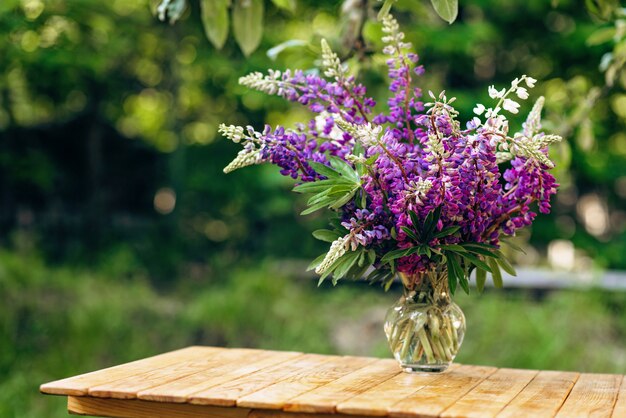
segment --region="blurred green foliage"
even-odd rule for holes
[[[286,124],[307,119],[307,111],[237,86],[238,77],[254,70],[315,67],[320,37],[327,37],[358,72],[382,105],[386,97],[383,57],[378,53],[380,32],[372,2],[346,2],[340,14],[336,2],[297,2],[297,14],[266,4],[266,31],[260,48],[246,60],[230,38],[219,54],[205,38],[199,6],[196,2],[174,27],[160,22],[152,15],[148,1],[9,0],[0,9],[0,131],[0,226],[4,238],[17,229],[33,230],[49,259],[94,262],[104,250],[123,242],[133,249],[154,278],[164,283],[175,279],[188,263],[217,263],[221,265],[266,257],[310,257],[320,252],[319,243],[300,238],[320,225],[318,217],[298,218],[303,202],[288,193],[290,181],[280,178],[272,167],[257,167],[226,176],[220,171],[235,154],[236,147],[216,137],[217,123]],[[503,85],[522,72],[542,80],[536,94],[546,94],[548,128],[569,134],[565,143],[554,150],[562,189],[551,216],[539,216],[530,243],[543,255],[549,242],[557,238],[571,241],[601,267],[625,268],[626,133],[622,132],[626,118],[623,108],[625,75],[617,70],[613,88],[605,88],[604,74],[598,68],[605,54],[612,52],[616,24],[595,22],[575,1],[561,1],[554,7],[542,0],[521,3],[510,0],[495,3],[484,0],[461,5],[459,20],[450,26],[436,17],[427,2],[400,0],[393,7],[428,71],[420,81],[425,91],[444,89],[458,97],[459,108],[469,119],[474,102],[487,100],[486,85]],[[272,62],[263,51],[288,41],[300,40],[283,49]],[[597,33],[591,47],[586,40],[598,30],[613,30],[613,38]],[[600,90],[591,108],[584,108],[595,85]]]

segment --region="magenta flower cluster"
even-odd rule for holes
[[[457,232],[423,243],[436,249],[439,245],[471,242],[499,246],[501,234],[514,235],[515,231],[532,223],[538,210],[543,213],[550,212],[550,199],[558,187],[550,171],[552,165],[547,156],[547,146],[558,137],[540,133],[541,98],[526,121],[524,132],[511,135],[504,110],[514,114],[519,106],[511,97],[528,98],[526,88],[534,85],[535,79],[524,76],[515,80],[508,91],[489,88],[490,96],[498,102],[488,110],[480,103],[472,120],[462,126],[452,103],[443,93],[423,103],[421,90],[415,86],[415,78],[425,71],[418,63],[418,56],[408,51],[409,47],[393,18],[384,24],[390,96],[382,113],[375,114],[376,101],[366,95],[366,88],[349,76],[334,54],[325,47],[326,78],[300,71],[271,72],[267,75],[255,73],[243,78],[242,84],[307,106],[314,114],[313,118],[291,130],[266,128],[261,132],[236,131],[237,127],[222,127],[222,132],[233,140],[246,142],[238,166],[269,162],[279,166],[282,173],[306,183],[324,180],[327,176],[315,170],[316,162],[330,167],[332,156],[340,158],[356,170],[358,164],[365,168],[359,176],[359,189],[350,200],[336,209],[345,232],[331,247],[335,258],[361,247],[374,250],[378,255],[418,244],[403,231],[414,227],[411,212],[422,220],[438,207],[441,215],[437,221],[436,231],[458,226]],[[397,270],[415,276],[431,267],[427,255],[416,253],[397,259]]]

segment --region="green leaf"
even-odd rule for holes
[[[389,14],[390,11],[393,4],[396,0],[385,0],[376,18],[380,21]]]
[[[357,174],[352,167],[348,163],[341,159],[335,156],[331,156],[329,159],[332,167],[344,177],[351,180],[355,183],[359,183],[360,181]]]
[[[336,284],[338,280],[342,279],[346,274],[352,267],[356,262],[360,254],[360,251],[352,251],[344,254],[341,258],[337,260],[337,264],[334,268],[333,275],[333,284]]]
[[[232,14],[234,38],[245,56],[248,56],[257,49],[262,39],[263,27],[263,19],[264,9],[263,0],[235,0],[235,2]]]
[[[328,207],[329,203],[328,201],[323,201],[309,207],[301,212],[300,214],[303,215],[307,215],[321,209]]]
[[[409,228],[405,226],[402,226],[401,228],[405,233],[408,237],[417,242],[419,242],[419,239],[415,232],[413,231]]]
[[[205,33],[208,39],[216,49],[220,49],[223,47],[228,36],[229,26],[229,22],[228,9],[230,0],[200,0],[201,18]]]
[[[313,232],[312,235],[317,239],[326,242],[332,242],[334,241],[341,236],[337,231],[333,231],[324,229],[320,229]]]
[[[491,272],[491,268],[485,262],[481,260],[477,257],[468,253],[466,253],[461,255],[462,257],[475,265],[480,268],[485,270],[489,272]]]
[[[309,271],[314,269],[321,264],[327,254],[328,253],[324,253],[314,259],[307,267],[306,271]],[[321,282],[317,284],[321,284]]]
[[[587,46],[594,46],[599,45],[606,42],[612,41],[615,35],[616,31],[616,27],[611,27],[609,28],[602,28],[595,31],[587,38],[586,43]]]
[[[484,291],[484,287],[486,282],[486,271],[480,268],[476,268],[476,285],[479,292],[481,293]]]
[[[318,162],[314,162],[312,160],[309,164],[317,173],[327,177],[330,179],[339,177],[341,175],[336,170],[330,167]]]
[[[432,5],[439,16],[450,24],[456,20],[458,13],[458,0],[431,0]]]
[[[428,213],[428,214],[424,223],[423,234],[422,238],[426,243],[432,239],[432,235],[440,218],[441,214],[442,206],[440,205],[432,211]]]
[[[419,247],[409,247],[411,248],[393,250],[387,253],[381,258],[381,262],[384,263],[406,256],[413,254],[419,251]]]
[[[492,271],[491,273],[493,282],[495,287],[498,288],[502,288],[503,286],[503,282],[501,272],[499,266],[494,258],[490,258],[486,261],[490,267]]]
[[[280,8],[288,11],[292,13],[296,12],[296,0],[272,0],[272,3],[276,6]]]
[[[444,244],[439,246],[442,249],[454,251],[460,253],[467,253],[467,251],[463,246],[456,244]]]
[[[317,193],[327,189],[331,187],[336,183],[332,180],[325,179],[327,180],[320,180],[313,182],[309,182],[300,184],[291,189],[295,192],[300,193]]]
[[[468,278],[467,280],[467,274],[462,274],[459,278],[459,282],[461,286],[465,293],[469,295],[470,291]]]
[[[332,209],[338,209],[348,203],[354,196],[358,188],[356,188],[341,198],[336,201],[334,201],[336,202],[329,207]]]
[[[454,254],[448,254],[447,258],[448,278],[448,282],[450,291],[452,295],[454,295],[458,281],[458,276],[455,264],[455,260],[458,265],[458,259],[457,261]]]
[[[496,261],[504,271],[513,276],[516,276],[517,274],[514,267],[511,264],[507,258],[501,251],[497,250],[496,249],[496,254],[499,256]]]
[[[443,229],[436,234],[435,233],[434,238],[439,238],[447,236],[452,235],[458,231],[461,227],[459,226],[451,226]]]
[[[519,246],[513,243],[510,239],[502,238],[501,241],[502,243],[507,245],[512,248],[512,249],[520,252],[526,255],[526,252]]]

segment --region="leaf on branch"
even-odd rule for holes
[[[433,7],[438,15],[444,20],[451,24],[456,20],[458,13],[458,0],[431,0]]]
[[[205,33],[208,39],[215,48],[221,49],[224,45],[228,36],[229,26],[229,22],[228,9],[230,0],[201,0],[200,4],[201,14],[201,18]]]
[[[254,52],[261,42],[263,30],[263,17],[264,9],[263,0],[236,0],[234,6],[232,15],[234,36],[236,41],[243,53],[247,56]]]

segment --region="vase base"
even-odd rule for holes
[[[402,365],[401,367],[404,372],[409,373],[441,373],[445,371],[449,366],[447,363],[442,365]]]

